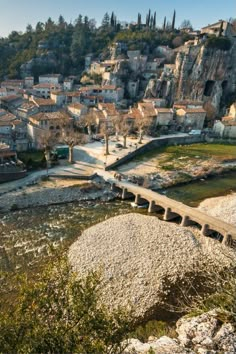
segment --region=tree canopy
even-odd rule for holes
[[[0,301],[0,353],[105,353],[119,353],[121,349],[121,343],[131,328],[130,315],[125,311],[120,309],[111,313],[99,302],[99,291],[100,277],[98,273],[91,273],[81,279],[74,272],[66,260],[63,258],[48,267],[32,281],[25,277],[17,278],[15,282],[18,286],[18,293],[17,297],[7,310],[4,310],[5,302],[1,296]]]

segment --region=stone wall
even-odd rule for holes
[[[143,145],[136,150],[127,154],[127,155],[121,158],[115,162],[107,166],[105,170],[108,171],[116,168],[121,165],[130,161],[134,158],[140,155],[140,154],[148,152],[156,148],[166,146],[181,145],[185,145],[203,142],[205,141],[205,137],[201,135],[202,136],[192,136],[178,137],[177,135],[175,139],[174,139],[170,137],[167,137],[155,139]]]

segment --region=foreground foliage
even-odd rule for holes
[[[0,324],[0,353],[115,353],[120,353],[122,349],[120,344],[131,328],[129,314],[123,310],[118,310],[110,314],[105,307],[98,305],[99,289],[99,277],[98,273],[92,273],[83,279],[78,279],[68,264],[65,260],[59,260],[56,265],[50,266],[34,281],[21,277],[16,280],[19,286],[17,298],[8,310],[4,312],[5,301],[1,301]]]

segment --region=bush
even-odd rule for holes
[[[2,295],[0,299],[0,353],[6,353],[115,353],[121,352],[120,344],[130,330],[130,316],[124,310],[117,310],[110,314],[104,306],[98,305],[99,291],[99,274],[91,273],[85,278],[79,279],[65,260],[60,258],[54,266],[48,266],[41,274],[37,276],[37,280],[29,280],[25,277],[15,279],[14,284],[19,284],[18,294],[16,299],[4,310],[6,305]]]
[[[206,47],[209,48],[222,50],[226,51],[230,50],[232,45],[231,41],[227,38],[221,37],[210,37],[206,42]]]

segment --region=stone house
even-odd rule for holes
[[[71,126],[73,125],[73,118],[70,117],[66,112],[62,111],[59,111],[55,112],[41,112],[33,115],[29,117],[29,122],[27,125],[27,129],[31,142],[31,147],[35,148],[39,148],[40,143],[38,139],[39,133],[42,129],[46,130],[50,130],[53,135],[55,135],[55,137],[59,139],[61,134],[61,129],[62,125]]]
[[[2,88],[6,88],[10,91],[16,91],[16,93],[19,89],[23,89],[24,87],[24,80],[5,80],[1,82],[1,86]]]
[[[174,112],[173,109],[167,108],[158,108],[156,109],[157,113],[156,126],[160,128],[161,132],[163,130],[168,131],[170,127],[174,125],[174,119],[173,121],[174,116]]]
[[[24,78],[24,84],[26,88],[32,88],[34,84],[34,77],[31,76],[29,77],[30,76]]]
[[[97,96],[103,97],[104,101],[107,102],[118,102],[123,99],[124,95],[124,89],[120,87],[116,87],[115,85],[108,85],[104,86],[94,85],[90,86],[80,87],[79,92],[84,96],[82,97],[90,96],[94,96],[99,97]],[[85,103],[84,99],[83,102]]]
[[[67,100],[66,92],[62,91],[51,91],[50,93],[50,97],[54,102],[57,106],[64,106],[62,105],[66,104]]]
[[[62,80],[62,75],[60,74],[46,74],[44,75],[40,75],[39,78],[39,84],[48,83],[48,84],[55,85],[59,84]]]
[[[231,117],[236,120],[236,103],[233,103],[230,107],[228,116]]]
[[[227,139],[236,139],[236,121],[232,120],[223,120],[221,121],[217,121],[214,123],[213,130],[216,136]]]
[[[217,121],[215,122],[213,127],[213,131],[216,135],[221,137],[222,138],[226,138],[236,139],[236,103],[233,103],[230,107],[229,112],[227,116],[222,117],[222,121]]]
[[[16,116],[8,112],[3,109],[0,109],[0,134],[11,134],[12,128],[12,123],[16,118]]]
[[[206,111],[202,108],[180,108],[176,110],[175,121],[176,119],[177,129],[178,131],[182,131],[187,132],[193,129],[198,130],[202,130],[203,128],[206,116]]]
[[[61,85],[57,84],[45,83],[39,83],[41,84],[34,85],[33,88],[35,96],[37,96],[48,99],[49,98],[52,91],[57,91],[61,90]]]
[[[127,84],[127,90],[130,97],[131,98],[136,98],[137,94],[138,94],[139,86],[139,80],[133,81],[134,80],[129,80]]]
[[[227,21],[219,20],[219,21],[213,24],[201,28],[201,34],[204,35],[214,35],[217,37],[221,36],[225,37],[230,38],[236,37],[236,34],[233,28],[232,24]],[[221,31],[222,29],[222,33]]]
[[[20,95],[7,95],[9,96],[4,96],[0,97],[0,104],[1,108],[5,109],[10,112],[14,114],[16,114],[17,110],[18,107],[22,104],[23,100],[22,96]]]
[[[33,104],[37,107],[39,112],[53,112],[57,110],[57,106],[53,100],[52,99],[48,99],[32,97],[30,100],[31,100]]]
[[[74,88],[73,87],[74,80],[69,78],[67,79],[65,79],[63,83],[63,89],[66,91],[70,91]]]
[[[17,116],[23,119],[28,119],[28,118],[30,115],[38,113],[39,111],[38,107],[32,102],[28,101],[24,101],[17,109]]]
[[[72,103],[68,105],[67,108],[68,113],[76,120],[78,120],[84,115],[88,112],[88,108],[87,106],[80,103]]]

